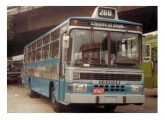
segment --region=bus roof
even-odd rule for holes
[[[43,35],[33,41],[24,47],[26,47],[30,45],[44,37],[49,34],[58,29],[67,23],[71,20],[73,19],[76,20],[74,19],[81,20],[89,20],[93,21],[106,22],[116,23],[123,24],[133,25],[142,26],[142,24],[140,23],[133,22],[122,20],[111,19],[105,18],[100,18],[86,17],[71,17],[69,18],[65,21],[52,29]]]

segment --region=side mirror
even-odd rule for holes
[[[69,35],[63,35],[63,46],[64,48],[68,48],[69,46]]]

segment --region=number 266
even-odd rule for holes
[[[100,9],[99,15],[104,16],[112,16],[112,11],[110,10],[104,9]]]

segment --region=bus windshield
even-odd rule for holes
[[[113,67],[124,65],[137,65],[139,60],[139,49],[138,34],[127,33],[117,32],[100,31],[96,30],[87,30],[77,29],[73,29],[71,32],[70,36],[71,36],[69,49],[68,50],[68,61],[69,65],[73,66],[96,67],[108,67],[109,64]],[[108,52],[108,43],[110,43],[110,52]],[[108,57],[108,53],[110,54],[110,58]],[[110,40],[110,42],[107,41]]]

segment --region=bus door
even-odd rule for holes
[[[58,94],[58,96],[60,101],[64,101],[65,91],[65,72],[66,60],[66,56],[67,52],[66,52],[68,47],[67,42],[69,41],[69,37],[64,33],[61,37],[60,42],[60,56],[59,71],[59,87],[58,91],[59,89]]]
[[[153,86],[154,88],[157,87],[157,48],[152,48],[152,58],[153,66],[152,70],[153,82]]]

